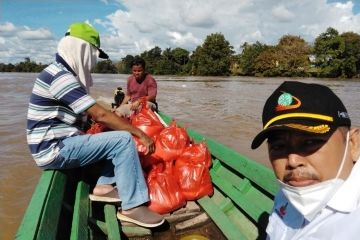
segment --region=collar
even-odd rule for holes
[[[349,176],[333,197],[328,203],[327,206],[337,211],[344,212],[351,212],[358,208],[360,201],[360,188],[358,187],[360,180],[360,158],[359,158],[354,165],[354,166]]]
[[[56,62],[61,64],[76,77],[77,75],[74,71],[66,62],[58,53],[56,53],[55,58]]]

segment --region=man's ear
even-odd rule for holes
[[[353,162],[355,162],[359,159],[360,155],[360,129],[355,127],[350,129],[349,145],[351,148],[350,147],[350,152]]]

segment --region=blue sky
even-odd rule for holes
[[[48,63],[52,61],[58,42],[71,23],[77,21],[86,21],[90,23],[100,32],[102,47],[110,56],[113,61],[117,61],[129,54],[135,55],[157,46],[163,49],[181,47],[191,51],[203,42],[207,35],[217,32],[221,32],[238,53],[243,42],[253,42],[258,41],[269,44],[276,44],[281,36],[288,34],[302,36],[307,42],[313,42],[316,36],[323,32],[330,26],[341,32],[350,31],[360,33],[360,0],[222,0],[155,0],[52,0],[0,0],[0,63],[15,63],[23,61],[26,56],[37,62]]]
[[[51,30],[57,38],[62,36],[65,28],[73,22],[78,21],[93,20],[98,18],[101,19],[119,9],[127,10],[120,4],[115,2],[104,2],[96,0],[47,0],[49,1],[41,0],[2,0],[0,3],[1,14],[0,22],[7,21],[14,23],[14,25],[21,26],[25,25],[35,29],[38,28],[46,28]],[[97,27],[99,31],[105,30],[102,26],[98,25]]]

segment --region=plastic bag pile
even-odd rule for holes
[[[177,126],[175,120],[168,126],[164,126],[156,114],[143,103],[141,110],[133,114],[130,119],[130,123],[134,126],[137,127],[154,140],[156,148],[155,152],[150,155],[145,155],[146,149],[137,137],[134,138],[143,170],[148,186],[150,198],[149,208],[152,210],[161,214],[169,213],[184,206],[188,200],[195,200],[207,195],[211,196],[214,192],[209,171],[211,164],[211,156],[205,142],[195,143],[189,138],[185,128]],[[104,129],[96,123],[86,132],[92,134],[98,132],[102,132]]]

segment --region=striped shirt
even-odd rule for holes
[[[32,155],[38,166],[44,166],[52,162],[59,153],[61,146],[61,140],[67,137],[81,134],[81,125],[85,110],[94,105],[96,101],[92,97],[88,95],[86,91],[75,77],[71,70],[66,69],[67,63],[62,64],[56,61],[43,70],[39,75],[35,82],[29,104],[27,119],[27,141]]]

